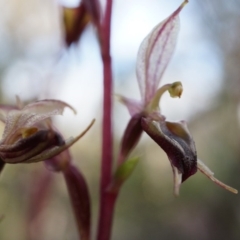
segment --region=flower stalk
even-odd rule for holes
[[[102,25],[100,31],[101,52],[103,64],[103,84],[104,88],[103,97],[103,111],[102,134],[102,152],[101,169],[100,192],[100,205],[98,227],[97,240],[109,240],[111,235],[111,231],[113,218],[113,214],[116,196],[106,190],[111,182],[113,157],[112,153],[113,149],[112,140],[113,140],[112,133],[112,65],[110,51],[111,20],[112,8],[112,0],[107,0],[105,12]]]

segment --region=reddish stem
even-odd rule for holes
[[[104,17],[100,33],[101,45],[101,49],[103,65],[104,88],[103,115],[102,150],[101,172],[100,195],[100,207],[98,227],[98,231],[97,240],[110,240],[113,217],[114,205],[116,196],[106,191],[110,184],[112,175],[112,164],[113,160],[112,151],[112,90],[112,68],[110,52],[111,19],[112,5],[112,0],[107,0],[107,3]]]

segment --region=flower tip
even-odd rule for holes
[[[179,172],[177,168],[173,166],[174,182],[174,194],[176,197],[179,196],[180,187],[182,182],[182,173]]]
[[[70,105],[70,109],[73,111],[74,115],[77,115],[77,113],[76,109],[71,106]]]
[[[172,83],[168,90],[169,93],[172,98],[176,98],[176,97],[180,98],[182,94],[183,90],[183,87],[181,82],[176,82]]]
[[[212,181],[218,185],[226,190],[235,194],[238,194],[238,190],[227,185],[219,180],[212,176],[210,177],[209,177]]]
[[[202,172],[202,173],[216,184],[221,187],[235,194],[238,194],[238,190],[227,185],[214,177],[214,173],[199,159],[197,161],[197,166],[199,171]]]
[[[188,0],[184,0],[182,3],[173,14],[175,15],[180,13],[179,12],[185,7],[185,6],[189,1]]]
[[[177,16],[189,1],[188,0],[184,0],[182,3],[172,15],[173,16]]]
[[[190,1],[186,0],[180,5],[180,9],[182,9],[187,3],[188,5],[188,2]]]
[[[238,194],[238,190],[233,188],[232,187],[230,191],[235,194]]]
[[[76,109],[69,104],[64,102],[62,102],[63,104],[63,106],[64,104],[66,108],[67,106],[71,111],[72,109],[72,111],[76,116],[77,112]],[[60,103],[62,101],[57,101]]]
[[[15,96],[16,100],[16,106],[20,109],[22,109],[23,108],[23,104],[19,96],[17,95]]]

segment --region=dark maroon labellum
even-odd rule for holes
[[[40,130],[28,137],[24,138],[20,138],[17,142],[10,145],[6,145],[6,147],[1,147],[0,151],[0,155],[3,161],[7,162],[8,163],[16,163],[25,162],[32,157],[53,147],[54,146],[61,146],[65,143],[61,136],[61,135],[54,131],[48,130]]]
[[[145,132],[164,150],[172,164],[174,166],[178,169],[178,171],[182,173],[182,182],[185,181],[189,177],[197,172],[197,155],[194,142],[190,135],[188,138],[179,136],[172,132],[167,126],[166,122],[162,120],[158,122],[146,118],[142,118],[142,127]]]

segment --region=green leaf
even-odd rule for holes
[[[133,158],[132,158],[126,161],[119,166],[115,174],[115,179],[119,181],[119,180],[122,181],[126,180],[131,174],[135,168],[137,164],[139,161],[139,157],[135,157]]]

